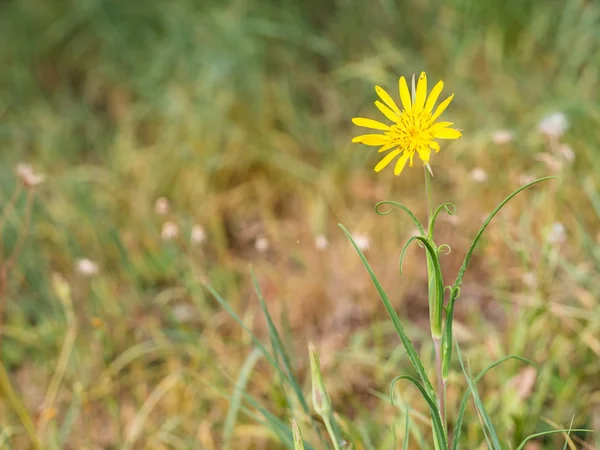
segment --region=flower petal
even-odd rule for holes
[[[435,133],[444,128],[446,128],[454,124],[453,122],[439,122],[435,123],[429,127],[428,132],[435,135]]]
[[[385,144],[389,142],[390,138],[384,134],[369,134],[365,135],[361,135],[354,138],[352,140],[353,143],[360,143],[371,146],[380,146]]]
[[[442,90],[444,85],[443,81],[439,81],[434,87],[429,95],[425,106],[425,110],[430,113],[433,111],[433,108]]]
[[[399,81],[399,91],[402,104],[404,110],[409,111],[411,110],[412,104],[411,99],[406,80],[404,76],[402,76]]]
[[[379,86],[376,86],[375,89],[377,93],[379,96],[388,107],[398,115],[400,115],[400,111],[398,107],[394,101],[391,97],[384,89]]]
[[[427,92],[427,78],[425,72],[421,72],[417,85],[415,103],[412,110],[416,113],[420,112],[422,110],[425,103]]]
[[[374,171],[379,172],[389,164],[396,156],[402,152],[402,150],[398,149],[388,154],[375,166]]]
[[[398,143],[394,141],[391,141],[380,148],[378,151],[380,153],[390,150],[390,149],[398,146]],[[435,142],[434,140],[433,142]]]
[[[399,176],[403,170],[406,164],[408,157],[409,156],[407,152],[403,152],[405,153],[400,157],[396,163],[394,170],[394,175]]]
[[[385,105],[379,101],[376,101],[375,104],[380,111],[390,120],[396,123],[400,121],[399,117],[389,108]]]
[[[431,118],[432,123],[434,121],[441,115],[448,106],[452,100],[454,96],[454,94],[452,94],[438,106]]]
[[[429,148],[423,147],[421,147],[417,149],[418,154],[421,160],[426,164],[428,163],[430,158],[431,152]]]
[[[375,129],[380,130],[388,131],[390,128],[389,126],[385,124],[378,121],[366,118],[353,118],[352,121],[355,125],[363,127]]]
[[[455,129],[449,128],[444,128],[436,133],[434,137],[440,139],[456,139],[462,136],[461,132]]]
[[[435,141],[430,141],[429,144],[430,148],[434,150],[435,150],[436,153],[440,151],[440,144]]]

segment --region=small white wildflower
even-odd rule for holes
[[[157,215],[167,215],[170,209],[170,203],[168,199],[164,197],[161,197],[156,200],[154,208]]]
[[[542,119],[538,125],[538,130],[542,133],[551,138],[559,138],[565,133],[569,126],[569,122],[565,114],[561,112],[556,112],[549,115]]]
[[[76,269],[79,274],[86,276],[90,276],[94,275],[98,273],[99,269],[96,263],[91,260],[87,258],[81,258],[76,263]]]
[[[538,374],[537,369],[532,367],[527,367],[521,370],[518,374],[509,380],[507,384],[509,387],[515,391],[519,399],[523,400],[529,398],[533,391]]]
[[[269,248],[269,244],[268,240],[264,237],[260,237],[256,239],[255,244],[255,249],[262,253],[266,252]]]
[[[565,242],[567,238],[565,226],[562,223],[556,222],[551,226],[551,228],[547,238],[548,243],[555,245],[561,244]]]
[[[537,160],[545,163],[549,170],[556,172],[560,171],[562,167],[562,162],[557,159],[549,153],[543,152],[536,155],[535,158]]]
[[[200,244],[204,242],[206,238],[206,234],[204,228],[200,225],[197,224],[192,226],[190,238],[191,243],[195,245]]]
[[[519,182],[521,185],[525,185],[535,181],[536,178],[532,175],[528,174],[521,174],[519,178]]]
[[[34,172],[32,166],[28,164],[21,163],[16,166],[16,171],[17,175],[21,181],[26,187],[31,188],[35,187],[43,183],[46,179],[45,175]]]
[[[179,234],[179,229],[178,225],[173,222],[169,221],[168,221],[163,224],[161,232],[161,236],[163,240],[170,240],[176,238]]]
[[[522,275],[522,282],[527,286],[531,288],[535,287],[537,284],[537,278],[534,272],[528,272]]]
[[[575,154],[571,147],[565,144],[564,144],[559,147],[559,151],[562,156],[566,161],[571,162],[575,159]]]
[[[487,181],[488,177],[488,176],[484,169],[477,167],[470,172],[470,176],[473,181],[480,183]]]
[[[315,241],[315,245],[318,250],[323,250],[327,248],[329,243],[327,239],[324,235],[320,234],[316,236]]]
[[[368,250],[370,247],[370,241],[367,235],[359,234],[358,235],[354,236],[354,240],[359,249],[363,251]]]
[[[500,129],[502,130],[497,130],[491,133],[491,138],[493,143],[500,145],[507,144],[511,142],[515,139],[515,134],[512,130]]]
[[[180,303],[175,305],[174,305],[172,309],[172,313],[174,317],[178,322],[183,323],[187,323],[193,320],[195,315],[195,311],[193,307],[186,303]]]

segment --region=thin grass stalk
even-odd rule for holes
[[[14,210],[16,202],[20,195],[22,191],[23,187],[21,182],[17,180],[16,186],[11,196],[3,210],[0,220],[0,231],[3,231],[8,219]],[[4,243],[0,241],[0,246]]]
[[[27,193],[25,209],[25,216],[23,221],[24,225],[19,234],[17,241],[14,246],[9,257],[4,263],[5,266],[9,272],[16,264],[20,255],[27,238],[28,237],[31,224],[31,219],[35,194],[33,189],[29,189]]]
[[[28,436],[34,450],[41,450],[42,448],[41,443],[37,434],[36,429],[30,415],[20,398],[16,394],[13,389],[4,365],[0,359],[0,397],[4,398],[17,415],[23,426]]]
[[[67,324],[67,331],[58,359],[54,373],[48,386],[42,406],[43,410],[49,410],[53,408],[61,386],[76,341],[78,330],[69,285],[60,275],[55,274],[53,277],[53,282],[56,293],[60,300],[63,307]],[[38,423],[38,430],[40,438],[44,441],[48,423],[49,422],[42,417]]]

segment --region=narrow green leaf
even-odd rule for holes
[[[453,203],[445,202],[438,206],[438,207],[431,217],[428,229],[428,238],[433,239],[434,230],[434,226],[438,216],[442,209],[445,209],[448,215],[454,215],[456,212],[456,207]]]
[[[413,377],[409,375],[404,375],[402,376],[398,376],[393,379],[390,386],[390,395],[393,396],[393,390],[396,382],[400,380],[408,380],[417,387],[428,404],[430,408],[432,423],[437,441],[442,445],[441,449],[447,449],[448,447],[446,434],[442,423],[437,401],[434,397],[429,395],[423,386]]]
[[[411,236],[413,237],[409,238],[402,248],[399,261],[399,273],[402,274],[403,268],[403,263],[406,251],[411,243],[415,241],[417,238],[417,236]]]
[[[463,396],[460,404],[459,411],[454,429],[454,433],[452,443],[452,450],[457,450],[461,432],[462,425],[467,404],[471,391],[470,385],[468,386],[466,391]],[[487,372],[506,361],[512,359],[516,359],[525,362],[534,366],[537,368],[537,365],[532,361],[519,356],[509,355],[489,365],[480,372],[473,380],[473,385],[475,385]]]
[[[443,379],[448,379],[452,353],[452,342],[453,334],[452,330],[453,320],[453,312],[456,299],[460,294],[460,287],[456,285],[450,288],[450,294],[448,303],[446,307],[446,314],[445,323],[442,340],[442,375]]]
[[[269,333],[274,350],[281,358],[288,376],[287,378],[298,399],[300,402],[305,413],[309,413],[310,409],[308,403],[305,398],[301,388],[293,372],[289,356],[278,331],[267,308],[266,303],[253,269],[251,269],[251,275],[254,287],[262,310],[268,325]]]
[[[265,358],[273,368],[282,374],[285,379],[289,381],[288,377],[281,369],[266,347],[258,340],[254,334],[244,323],[231,307],[210,284],[204,284],[204,286],[225,310],[251,337],[253,343],[261,352]]]
[[[389,215],[393,210],[394,205],[399,208],[405,212],[411,219],[414,223],[418,229],[421,235],[425,235],[425,231],[423,227],[417,217],[407,207],[400,203],[392,201],[381,201],[376,204],[375,210],[378,215]],[[392,208],[384,212],[379,209],[383,205],[392,205]]]
[[[229,407],[223,427],[223,449],[229,449],[231,445],[231,440],[233,436],[242,398],[242,394],[245,390],[246,385],[255,365],[261,356],[261,351],[255,348],[246,359],[240,371],[240,373],[236,381],[233,394],[230,399]]]
[[[406,410],[405,431],[405,438],[403,444],[403,450],[408,450],[408,447],[410,439],[410,431],[409,427],[410,423],[410,418],[408,405],[406,405]]]
[[[491,442],[487,441],[494,450],[503,450],[499,442],[495,428],[486,411],[478,392],[474,382],[473,381],[465,368],[459,346],[456,344],[458,358],[472,395],[477,409],[484,426],[484,433],[486,429],[490,436]],[[486,439],[488,438],[486,433]]]
[[[304,442],[303,440],[302,433],[295,419],[291,419],[291,424],[293,433],[294,445],[294,450],[305,450]]]
[[[569,428],[569,432],[568,430],[564,445],[563,446],[563,450],[567,450],[567,447],[569,442],[569,438],[572,428],[573,424],[574,416],[573,416],[570,423]]]
[[[429,393],[431,397],[435,398],[435,392],[422,363],[410,339],[407,335],[395,310],[388,297],[376,276],[365,257],[363,253],[357,245],[348,231],[342,224],[338,224],[351,242],[363,264],[370,276],[380,296],[404,347],[407,353],[409,360],[419,375],[427,392]]]
[[[283,371],[278,363],[264,345],[244,323],[238,315],[216,290],[212,286],[205,282],[204,286],[230,316],[249,334],[254,345],[258,348],[265,359],[276,371],[279,377],[285,381],[295,391],[297,396],[304,398],[303,394],[294,376],[290,377]],[[304,410],[310,415],[310,409],[305,399],[304,402],[300,400]],[[317,434],[319,435],[319,439],[323,439],[321,432],[317,428]]]
[[[413,236],[407,243],[407,244],[415,240],[419,241],[425,246],[428,257],[428,272],[433,269],[433,286],[429,286],[429,293],[433,292],[432,298],[429,305],[430,311],[430,323],[433,337],[439,338],[442,334],[442,314],[444,290],[442,273],[439,259],[439,255],[435,249],[433,243],[428,237],[420,236]],[[402,256],[404,255],[404,248]]]
[[[294,439],[293,432],[290,428],[289,425],[280,419],[265,408],[253,397],[243,390],[242,394],[249,405],[250,405],[262,415],[267,422],[263,424],[274,432],[281,442],[285,444],[287,448],[294,449]],[[306,443],[305,444],[306,450],[314,450],[314,447]],[[247,407],[242,409],[246,411]]]
[[[585,432],[594,433],[594,430],[588,429],[560,429],[558,430],[551,430],[543,432],[536,433],[529,436],[525,438],[517,448],[516,450],[520,450],[524,448],[525,445],[528,441],[537,437],[553,434],[569,432]]]
[[[538,179],[515,190],[502,201],[491,213],[481,227],[475,237],[465,257],[454,284],[452,288],[448,305],[444,332],[442,342],[443,374],[444,378],[447,378],[449,368],[452,354],[452,330],[454,303],[460,292],[458,289],[462,282],[465,271],[480,238],[491,221],[495,216],[511,199],[524,190],[540,182],[552,179],[560,180],[556,177],[552,176],[546,176]]]

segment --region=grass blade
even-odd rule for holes
[[[266,428],[269,428],[286,447],[290,449],[294,449],[293,435],[293,431],[290,429],[289,424],[280,419],[264,407],[263,407],[259,401],[242,389],[241,394],[248,405],[241,405],[240,410],[250,418]],[[313,446],[305,442],[305,450],[315,450]],[[261,421],[260,416],[262,416],[266,421]],[[255,410],[254,412],[251,408]]]
[[[563,450],[567,450],[567,447],[569,442],[569,438],[572,428],[574,417],[572,417],[571,422],[569,428],[569,430],[567,434],[563,448]]]
[[[488,440],[489,446],[495,450],[503,450],[499,442],[495,428],[487,413],[476,388],[475,384],[467,372],[465,368],[460,350],[457,343],[457,355],[462,369],[474,399],[476,407],[484,424],[484,434],[486,431],[490,434],[491,444]],[[486,432],[486,440],[488,438]]]
[[[262,354],[272,367],[282,374],[285,379],[289,381],[287,376],[281,369],[269,351],[256,337],[252,331],[248,328],[237,314],[212,286],[205,282],[204,286],[225,310],[244,330],[250,334],[253,344],[260,350]]]
[[[278,331],[268,310],[258,282],[254,272],[251,268],[251,275],[255,291],[258,297],[261,308],[267,321],[270,337],[275,354],[275,359],[277,359],[277,354],[280,356],[288,376],[288,380],[297,397],[300,402],[305,413],[309,414],[309,407],[292,369],[292,368],[289,356]]]
[[[272,431],[275,436],[289,449],[293,449],[293,434],[287,423],[280,419],[268,410],[254,397],[244,389],[239,389],[237,384],[233,386],[236,391],[235,395],[238,393],[246,401],[240,402],[239,411],[256,423],[261,426]],[[225,390],[221,387],[210,384],[205,380],[201,378],[200,381],[216,391],[231,402],[233,397],[230,392]],[[314,450],[314,447],[305,443],[305,450]],[[192,375],[198,377],[197,373],[192,373]]]
[[[406,405],[406,410],[405,431],[405,438],[403,444],[403,450],[408,450],[408,448],[410,437],[410,431],[409,427],[410,423],[410,418],[408,405]]]
[[[288,370],[290,375],[284,372],[276,360],[264,345],[244,323],[242,320],[226,301],[222,297],[210,284],[206,283],[203,285],[209,292],[225,310],[238,324],[243,329],[250,335],[253,343],[261,353],[262,355],[275,370],[278,376],[288,384],[294,391],[299,399],[303,409],[307,414],[311,414],[308,404],[296,379],[292,374],[289,363],[289,357],[287,360],[286,370]],[[270,322],[269,329],[273,323],[267,311],[267,320]],[[320,430],[316,429],[320,439],[323,440]],[[282,357],[285,363],[287,357],[287,353],[285,353],[286,357]],[[264,301],[261,294],[258,300]],[[315,428],[316,428],[314,421],[310,420]],[[277,332],[280,343],[281,340]],[[282,344],[279,348],[283,348]],[[253,274],[253,281],[255,279]]]
[[[517,448],[516,450],[522,450],[527,442],[532,439],[543,436],[552,434],[570,432],[585,432],[594,433],[594,430],[588,429],[560,429],[558,430],[552,430],[536,433],[529,436],[525,438]]]
[[[471,388],[469,385],[466,391],[462,398],[456,422],[454,429],[454,433],[452,443],[452,450],[458,450],[458,443],[460,438],[462,425],[467,404],[471,392]],[[475,385],[487,372],[506,361],[510,359],[515,359],[520,360],[537,367],[535,363],[525,358],[517,356],[510,355],[499,360],[489,365],[480,372],[473,380],[473,385]]]
[[[230,405],[223,426],[223,449],[227,450],[230,448],[234,430],[240,407],[242,398],[242,394],[245,390],[246,385],[255,365],[258,361],[261,355],[261,351],[259,349],[255,348],[249,355],[243,365],[236,381],[233,394],[230,400]]]

